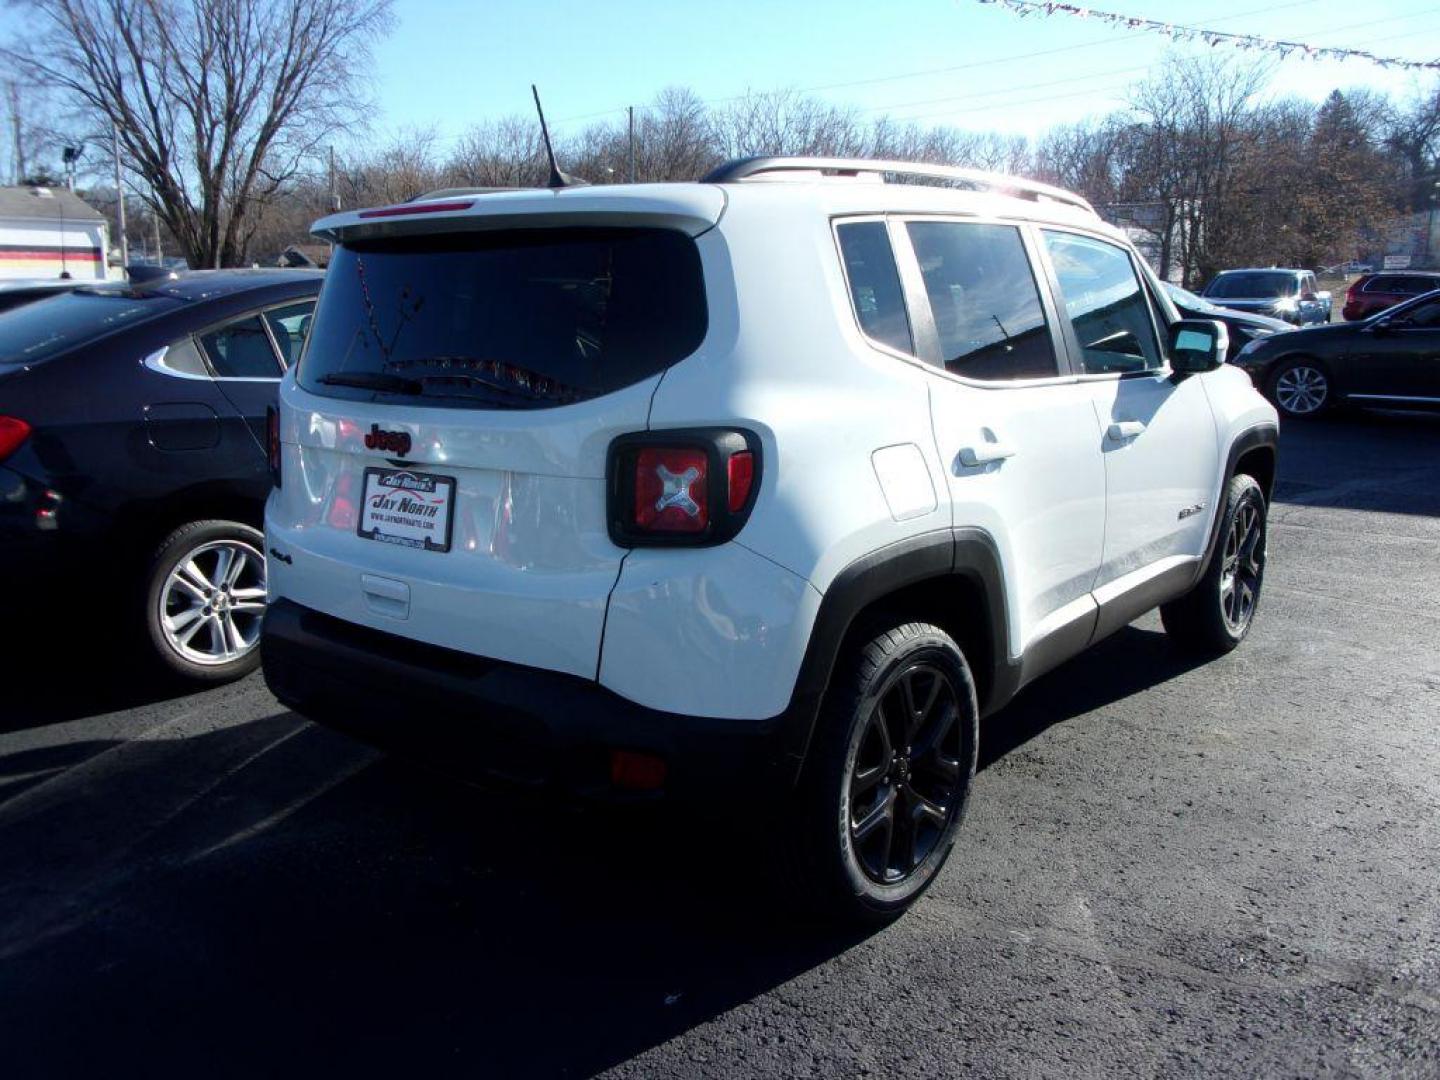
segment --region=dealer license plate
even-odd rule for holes
[[[449,551],[451,540],[451,516],[455,487],[454,478],[396,469],[366,468],[364,476],[364,495],[357,529],[359,537],[403,546],[441,552]]]

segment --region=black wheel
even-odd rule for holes
[[[1304,357],[1287,359],[1275,371],[1270,381],[1270,396],[1281,413],[1290,418],[1307,419],[1321,414],[1334,404],[1334,396],[1330,376],[1326,368],[1316,360]]]
[[[209,520],[186,524],[169,535],[152,558],[147,575],[144,606],[145,622],[152,648],[162,665],[172,673],[196,682],[217,683],[240,677],[256,669],[260,660],[257,646],[266,599],[265,567],[262,534],[250,526],[230,521]]]
[[[973,679],[963,654],[951,638],[934,625],[912,622],[890,626],[871,636],[851,658],[828,695],[797,796],[799,803],[786,862],[810,908],[847,920],[884,921],[907,909],[934,879],[953,848],[974,775],[978,737],[978,711]]]
[[[1161,618],[1166,631],[1177,644],[1190,651],[1210,655],[1219,655],[1234,649],[1249,632],[1259,600],[1265,568],[1267,535],[1266,530],[1267,507],[1261,485],[1250,475],[1241,474],[1231,478],[1228,484],[1219,540],[1199,584],[1185,596],[1161,607]]]

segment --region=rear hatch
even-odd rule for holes
[[[337,245],[297,375],[282,384],[282,478],[266,512],[270,546],[284,557],[271,560],[271,592],[340,618],[480,656],[595,677],[607,600],[625,553],[607,537],[605,477],[608,447],[616,435],[645,429],[651,397],[665,369],[699,349],[708,328],[704,282],[694,238],[710,222],[666,223],[611,217],[600,227],[576,224],[584,215],[496,221],[469,218],[420,234],[360,232]]]

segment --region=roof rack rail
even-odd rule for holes
[[[854,158],[757,156],[733,160],[716,168],[702,178],[702,182],[713,183],[738,182],[768,173],[799,172],[829,172],[841,176],[855,177],[864,174],[889,174],[950,180],[968,184],[978,189],[1059,202],[1096,215],[1094,207],[1083,197],[1054,186],[1014,176],[965,167]]]

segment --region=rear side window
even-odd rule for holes
[[[1033,272],[1018,228],[1008,225],[941,222],[910,222],[907,227],[923,277],[947,372],[980,380],[1015,380],[1055,377],[1058,373],[1058,361]]]
[[[600,228],[483,232],[358,242],[335,249],[297,380],[314,393],[362,400],[406,398],[416,404],[476,408],[545,408],[584,400],[623,388],[656,374],[695,351],[706,336],[707,314],[700,258],[692,238],[678,231],[656,229]]]
[[[281,358],[287,369],[297,362],[312,320],[314,301],[308,300],[296,304],[267,310],[263,315],[281,352]]]
[[[1163,366],[1151,310],[1128,252],[1109,243],[1074,234],[1045,230],[1043,234],[1069,317],[1081,349],[1084,371],[1088,374],[1124,373],[1157,369]]]
[[[216,375],[223,378],[279,378],[281,371],[268,334],[258,315],[233,322],[201,336],[201,343]]]
[[[838,225],[837,232],[854,310],[864,333],[875,341],[907,354],[914,354],[913,340],[900,279],[886,225],[883,221],[864,221]]]

